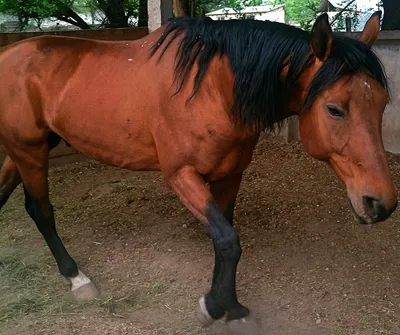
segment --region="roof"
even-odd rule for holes
[[[341,0],[328,0],[328,1],[331,5],[335,7],[342,8],[346,5],[345,1]]]
[[[246,7],[239,13],[243,14],[260,13],[265,13],[274,11],[280,8],[284,7],[284,5],[279,5],[275,6],[269,5],[271,6],[254,6]],[[207,16],[212,15],[223,15],[232,14],[234,15],[238,13],[233,9],[231,8],[223,8],[206,14]]]
[[[323,10],[323,8],[329,4],[333,7],[341,9],[345,7],[344,6],[347,4],[342,4],[345,2],[342,0],[321,0],[319,8],[319,11]]]

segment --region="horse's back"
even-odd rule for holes
[[[44,37],[28,40],[10,47],[0,59],[0,78],[6,78],[5,86],[10,90],[14,89],[14,95],[0,93],[0,135],[8,139],[13,136],[5,129],[11,126],[19,137],[18,142],[25,141],[43,141],[50,131],[56,133],[77,149],[88,156],[108,164],[125,167],[135,170],[159,169],[162,164],[165,170],[172,170],[182,165],[193,164],[200,173],[212,179],[248,164],[252,150],[242,150],[242,146],[253,148],[254,137],[235,128],[229,116],[233,80],[228,60],[217,58],[212,62],[206,77],[193,100],[187,105],[186,100],[191,94],[195,70],[190,71],[188,82],[178,95],[171,96],[174,90],[173,81],[175,54],[180,40],[173,42],[158,63],[158,54],[149,59],[150,48],[162,33],[161,29],[141,41],[106,42],[62,37]],[[213,151],[218,145],[221,149],[218,155]]]

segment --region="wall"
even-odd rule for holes
[[[110,29],[88,30],[62,31],[27,32],[21,33],[0,33],[0,47],[25,39],[42,35],[58,35],[88,38],[100,40],[134,40],[145,36],[149,33],[147,28],[122,28],[120,29]],[[77,161],[84,159],[85,157],[76,150],[74,148],[68,147],[62,142],[58,147],[51,152],[50,157],[51,157],[50,164],[60,164]],[[0,166],[6,154],[4,149],[0,144]]]
[[[2,47],[15,42],[29,38],[44,35],[57,35],[68,36],[101,40],[133,40],[138,39],[147,35],[149,30],[146,28],[120,28],[118,29],[104,29],[82,30],[58,31],[25,32],[7,33],[0,33],[0,47]]]
[[[381,31],[380,35],[373,48],[381,60],[385,68],[389,81],[390,87],[392,94],[392,102],[386,108],[383,121],[383,137],[385,148],[388,151],[394,153],[400,153],[400,31]],[[297,118],[293,116],[288,125],[282,129],[281,136],[287,137],[288,141],[300,139],[299,135]],[[359,33],[349,34],[355,37],[359,36]]]
[[[400,153],[400,31],[399,31],[385,33],[376,44],[375,50],[385,67],[386,72],[389,79],[389,83],[392,95],[392,101],[386,108],[383,121],[383,138],[386,151],[387,150],[394,153]]]

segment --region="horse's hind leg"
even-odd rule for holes
[[[17,167],[14,161],[8,156],[7,156],[1,168],[0,173],[0,210],[7,201],[10,196],[14,190],[19,184],[21,181],[20,175],[18,171]]]
[[[48,185],[48,163],[49,143],[43,143],[42,145],[20,149],[13,152],[13,158],[14,158],[23,183],[25,195],[25,209],[36,224],[38,229],[43,236],[49,247],[58,265],[60,273],[71,282],[71,289],[75,297],[80,300],[92,299],[98,295],[98,291],[88,278],[81,272],[79,271],[76,263],[68,253],[56,231],[53,208],[49,200]]]
[[[19,172],[15,163],[8,155],[0,169],[0,210],[7,201],[10,196],[15,189],[21,182],[21,178]],[[50,133],[48,137],[48,147],[50,151],[60,143],[61,139],[58,135],[54,133]]]

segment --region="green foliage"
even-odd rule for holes
[[[120,6],[121,3],[125,11],[127,17],[138,16],[139,0],[126,0],[122,2],[121,1],[109,0],[81,0],[82,4],[92,10],[96,10],[99,9],[105,11],[111,8],[112,7],[116,8],[117,4]]]
[[[18,17],[22,27],[28,25],[29,20],[35,20],[39,27],[42,20],[53,17],[77,26],[83,29],[90,29],[89,25],[77,14],[84,11],[99,12],[103,12],[104,24],[108,26],[123,27],[128,26],[131,18],[137,18],[139,14],[139,0],[126,0],[122,1],[110,0],[0,0],[0,12]]]
[[[314,22],[317,16],[317,11],[320,5],[321,1],[319,0],[271,0],[269,3],[274,5],[283,4],[285,5],[286,19],[286,23],[297,25],[306,30],[311,30],[313,22]]]
[[[23,18],[44,19],[50,17],[55,13],[60,11],[62,7],[68,7],[73,6],[74,0],[60,0],[56,1],[50,0],[0,0],[0,12],[8,14],[17,16]]]
[[[320,0],[285,0],[286,9],[286,13],[290,22],[296,23],[300,25],[300,27],[306,30],[311,30],[313,22],[314,22],[317,16],[317,11],[320,4]]]

